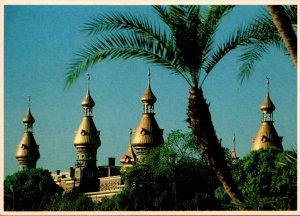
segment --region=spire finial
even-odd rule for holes
[[[234,132],[233,139],[233,150],[235,150],[235,134]]]
[[[30,102],[31,96],[28,96],[28,107],[30,110]]]
[[[92,107],[96,106],[95,105],[95,103],[92,98],[90,94],[89,85],[90,79],[90,75],[91,74],[87,73],[87,87],[86,94],[82,102],[81,103],[81,104],[84,109],[84,114],[90,116],[91,116],[92,112]]]
[[[130,138],[129,142],[131,145],[132,132],[132,128],[130,128],[129,138]]]
[[[148,85],[150,85],[150,79],[151,73],[150,72],[150,68],[148,68]]]
[[[89,91],[90,79],[90,75],[91,74],[87,73],[87,87]]]
[[[31,113],[30,106],[30,101],[31,97],[29,95],[28,98],[28,109],[26,114],[23,118],[23,120],[22,120],[25,125],[26,125],[25,130],[29,129],[28,128],[28,127],[26,126],[31,125],[35,122],[35,120]]]
[[[237,154],[236,156],[235,143],[235,134],[234,132],[233,139],[233,147],[231,153],[231,162],[232,164],[236,164],[238,159]]]
[[[270,78],[268,77],[266,77],[267,83],[267,93],[269,96],[269,86],[270,80],[269,82]]]

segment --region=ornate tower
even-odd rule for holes
[[[36,142],[33,135],[33,125],[35,121],[35,120],[31,113],[30,106],[30,95],[28,98],[28,111],[22,120],[25,126],[23,137],[20,142],[17,146],[16,153],[16,159],[18,160],[19,164],[19,170],[22,170],[28,168],[35,168],[37,160],[40,158],[39,147]]]
[[[235,135],[234,133],[233,140],[233,147],[231,153],[231,162],[232,164],[236,164],[238,159],[237,154],[236,156],[235,143],[236,138],[235,140]]]
[[[261,105],[260,108],[262,112],[262,124],[257,134],[253,139],[252,151],[255,151],[261,149],[266,149],[272,146],[281,149],[283,149],[282,144],[282,137],[279,137],[277,133],[273,124],[273,111],[275,110],[275,106],[271,100],[269,94],[269,78],[267,78],[267,94],[265,99]]]
[[[90,77],[88,73],[87,84],[87,90],[86,95],[83,100],[81,104],[83,108],[83,117],[78,129],[75,133],[74,141],[74,145],[77,151],[77,158],[76,169],[80,168],[81,178],[94,178],[95,173],[97,168],[96,166],[97,156],[97,149],[101,144],[100,137],[100,133],[97,129],[94,123],[93,119],[92,110],[95,105],[95,103],[92,98],[90,94],[89,85]]]
[[[151,89],[150,82],[150,70],[148,73],[148,85],[146,90],[144,94],[141,98],[143,105],[143,109],[142,118],[138,126],[135,131],[131,142],[132,146],[136,149],[137,153],[137,160],[139,161],[147,152],[151,148],[156,147],[164,143],[163,136],[163,130],[159,128],[154,116],[155,115],[154,110],[154,104],[157,99],[153,93]]]
[[[132,166],[136,161],[136,155],[134,151],[133,150],[131,142],[132,131],[130,128],[130,136],[128,148],[125,154],[121,157],[120,161],[123,165],[120,171],[123,172],[127,170],[128,168],[132,167]]]

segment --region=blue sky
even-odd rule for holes
[[[65,170],[74,165],[76,158],[76,151],[73,143],[74,133],[80,124],[82,116],[81,102],[86,92],[86,77],[82,76],[70,89],[64,89],[67,67],[76,52],[90,39],[80,31],[80,26],[89,20],[92,16],[114,10],[138,12],[148,16],[153,13],[150,6],[29,6],[4,6],[4,153],[4,176],[14,173],[18,168],[18,164],[15,158],[16,147],[23,135],[24,126],[22,122],[23,117],[27,111],[27,97],[31,95],[31,110],[36,121],[34,125],[34,136],[40,147],[41,158],[37,161],[37,166],[53,171],[58,169]],[[283,137],[283,145],[285,149],[297,148],[296,127],[297,123],[296,100],[296,74],[294,66],[288,56],[275,49],[271,49],[270,53],[261,62],[257,63],[250,80],[241,85],[237,79],[238,69],[238,64],[236,59],[238,52],[234,52],[225,57],[206,80],[203,88],[205,97],[210,104],[210,109],[217,134],[223,141],[223,145],[231,149],[233,132],[236,134],[236,150],[239,157],[243,156],[251,150],[252,138],[257,132],[260,126],[262,116],[259,107],[266,94],[266,77],[270,77],[270,96],[276,107],[274,114],[275,126],[279,135]],[[129,128],[136,128],[140,120],[143,108],[140,99],[146,89],[148,66],[152,72],[151,83],[152,89],[158,100],[155,105],[156,119],[160,127],[164,129],[164,139],[171,130],[181,129],[188,132],[188,126],[185,121],[187,108],[188,86],[182,78],[171,74],[168,70],[143,63],[143,61],[118,61],[101,63],[89,70],[91,77],[90,90],[96,105],[93,112],[95,124],[100,131],[102,144],[99,148],[97,156],[99,165],[107,164],[107,157],[116,157],[117,163],[127,149],[129,140]],[[220,27],[220,33],[216,39],[221,40],[232,29],[241,23],[245,23],[261,11],[261,7],[251,6],[237,6]]]

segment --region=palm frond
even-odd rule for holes
[[[239,69],[238,78],[242,84],[245,80],[248,80],[255,67],[256,62],[257,62],[262,59],[264,54],[268,52],[268,46],[267,48],[265,44],[260,44],[254,43],[250,46],[246,47],[243,49],[242,50],[242,54],[239,56],[238,61],[242,63]]]
[[[296,26],[297,26],[297,5],[285,5],[284,8],[285,12],[293,25]]]
[[[182,6],[175,6],[173,5],[168,7],[168,10],[161,9],[162,16],[167,14],[167,26],[170,30],[174,43],[174,47],[176,47],[176,53],[183,69],[188,73],[192,80],[194,86],[197,86],[198,80],[198,73],[201,63],[199,47],[200,42],[198,39],[198,28],[201,21],[199,15],[200,11],[199,6],[192,5]]]
[[[265,13],[255,19],[253,23],[249,25],[251,30],[251,34],[249,36],[251,39],[249,43],[244,44],[245,48],[244,48],[242,53],[239,57],[239,62],[241,62],[240,71],[239,69],[238,78],[242,84],[245,80],[248,80],[255,68],[255,64],[263,58],[263,54],[268,53],[269,48],[275,47],[281,50],[286,53],[288,53],[281,38],[277,31],[275,26],[269,14],[265,12]]]
[[[168,8],[170,12],[170,16],[172,21],[173,26],[176,27],[181,26],[185,26],[185,24],[189,21],[188,18],[188,14],[189,8],[187,7],[193,7],[191,6],[184,6],[176,5],[172,5],[168,7]]]
[[[142,55],[148,56],[148,62],[150,62],[151,55],[155,60],[152,62],[158,64],[158,57],[162,57],[161,64],[168,68],[172,65],[174,72],[181,75],[190,85],[191,83],[185,70],[181,68],[182,64],[180,59],[177,58],[177,56],[174,42],[168,37],[167,33],[158,26],[153,24],[149,19],[136,15],[128,14],[126,15],[117,12],[101,17],[94,18],[90,23],[85,25],[85,30],[92,34],[102,33],[102,38],[95,40],[87,45],[84,49],[77,53],[77,56],[69,66],[67,76],[66,74],[67,88],[85,71],[91,66],[104,60],[108,60],[113,58],[122,59],[128,59],[130,54],[133,58],[138,58],[143,59]],[[106,34],[105,32],[110,32]]]
[[[270,48],[274,46],[282,50],[286,53],[287,53],[286,49],[279,35],[275,34],[274,36],[264,40],[260,40],[254,39],[251,43],[247,43],[243,49],[242,50],[242,54],[239,55],[238,60],[241,64],[240,68],[239,69],[238,78],[240,81],[240,83],[243,83],[244,81],[249,79],[252,73],[255,69],[255,67],[256,63],[262,60],[264,55],[268,53]]]
[[[216,28],[224,16],[228,14],[235,6],[233,5],[222,5],[216,6],[218,5],[212,5],[204,14],[202,19],[206,21],[204,23],[205,27],[204,30],[210,30],[210,33],[213,33],[216,29]]]
[[[234,6],[215,6],[207,7],[210,12],[203,16],[200,15],[201,10],[199,5],[188,5],[180,6],[178,5],[164,6],[157,5],[153,7],[157,15],[161,18],[163,22],[158,24],[153,22],[150,18],[134,14],[126,13],[124,14],[117,12],[95,17],[83,26],[83,30],[89,34],[97,37],[75,56],[76,57],[70,65],[66,77],[68,87],[85,71],[91,66],[105,60],[134,58],[143,60],[172,69],[173,72],[180,75],[192,86],[198,86],[202,66],[207,57],[206,53],[210,53],[212,45],[212,36],[216,29],[218,24],[223,16],[231,10]],[[162,25],[165,24],[165,29]]]
[[[246,43],[251,43],[251,36],[255,30],[255,29],[250,28],[250,30],[248,26],[241,26],[240,28],[233,33],[229,35],[227,39],[224,42],[211,52],[205,52],[206,56],[205,58],[206,60],[203,66],[203,69],[208,75],[212,70],[223,57],[231,51],[238,47],[240,45],[242,45]]]
[[[215,50],[211,53],[206,53],[206,61],[203,69],[206,73],[210,73],[216,64],[229,52],[239,46],[245,47],[242,53],[239,57],[239,62],[241,62],[241,65],[238,77],[241,83],[245,80],[249,79],[250,76],[255,67],[256,62],[262,59],[264,53],[267,53],[269,47],[274,46],[286,52],[286,49],[268,13],[264,12],[262,15],[258,17],[251,23],[246,26],[247,27],[242,26],[236,31],[232,34]]]
[[[211,6],[210,7],[202,17],[202,25],[200,29],[199,40],[201,40],[201,47],[198,49],[202,50],[201,57],[202,63],[203,65],[207,61],[208,57],[213,49],[214,44],[212,43],[213,41],[214,35],[218,28],[218,26],[224,16],[230,12],[234,7],[235,6],[229,5],[214,6]],[[208,73],[204,65],[204,71],[206,71],[206,73],[205,77],[202,82],[206,79]],[[218,64],[218,60],[213,63]]]
[[[179,63],[181,63],[181,68],[188,73],[192,80],[194,86],[198,86],[197,85],[199,78],[199,69],[201,66],[201,56],[198,54],[201,53],[199,46],[201,42],[198,38],[199,24],[201,23],[200,10],[200,5],[192,5],[178,6],[172,5],[170,6],[154,6],[154,10],[166,25],[169,30],[173,44],[173,46],[176,50],[177,58]]]
[[[159,16],[162,21],[168,25],[170,25],[172,21],[170,14],[168,10],[165,6],[159,5],[154,5],[153,8],[155,13]]]
[[[99,35],[100,33],[107,32],[122,30],[126,30],[126,31],[144,35],[145,37],[149,37],[158,40],[164,40],[164,41],[168,40],[167,35],[163,30],[159,28],[159,25],[155,25],[152,20],[148,19],[148,18],[138,14],[133,14],[129,13],[123,14],[119,12],[111,12],[111,13],[94,17],[88,22],[83,25],[82,30],[89,35]]]
[[[210,7],[210,8],[204,15],[202,19],[203,21],[203,27],[201,27],[201,33],[200,38],[202,41],[204,40],[203,44],[206,46],[203,48],[204,53],[210,44],[211,44],[210,41],[214,35],[217,29],[219,24],[224,16],[230,12],[230,11],[235,7],[230,5],[216,6],[214,5]]]
[[[174,53],[172,49],[166,49],[158,43],[146,37],[143,37],[139,35],[133,34],[112,33],[101,38],[102,39],[95,40],[90,43],[82,50],[77,54],[77,58],[75,58],[69,68],[66,78],[67,84],[67,88],[82,74],[90,67],[96,64],[105,60],[132,59],[140,59],[152,64],[159,65],[172,70],[175,73],[181,75],[190,85],[191,83],[189,78],[181,67],[179,62],[176,58],[176,54]]]

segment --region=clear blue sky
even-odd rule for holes
[[[5,176],[14,173],[19,168],[15,155],[16,147],[23,135],[24,126],[22,122],[23,117],[27,111],[27,96],[31,95],[31,110],[36,121],[34,125],[34,136],[40,147],[41,158],[37,161],[37,166],[53,171],[58,169],[65,170],[74,165],[76,158],[76,151],[73,143],[74,133],[80,124],[82,116],[81,102],[86,92],[86,77],[82,76],[70,89],[64,89],[66,70],[74,55],[89,39],[80,30],[80,26],[89,20],[94,15],[115,10],[139,12],[146,15],[152,15],[151,6],[5,6],[4,15],[5,22],[4,33],[4,139],[4,168]],[[285,149],[296,148],[296,118],[296,73],[290,58],[273,48],[263,61],[259,62],[249,81],[241,85],[237,79],[238,67],[236,58],[238,52],[234,52],[223,59],[208,78],[204,86],[204,94],[210,104],[210,109],[217,134],[223,141],[223,145],[231,149],[233,132],[236,134],[236,148],[238,156],[242,157],[250,151],[252,143],[252,138],[257,132],[260,126],[262,116],[259,107],[266,94],[266,77],[270,77],[270,95],[276,107],[274,114],[275,126],[279,135],[283,137],[283,145]],[[101,132],[101,137],[102,144],[98,150],[98,165],[107,164],[107,157],[116,157],[117,163],[127,149],[129,138],[129,128],[136,128],[141,118],[142,106],[140,99],[146,89],[148,66],[152,71],[151,83],[152,89],[158,100],[155,105],[156,119],[160,127],[165,129],[164,138],[172,130],[180,129],[188,132],[188,126],[185,121],[187,106],[188,87],[182,78],[170,74],[167,70],[137,61],[118,61],[102,63],[90,69],[91,77],[90,91],[96,105],[94,109],[94,120],[97,127]],[[246,22],[261,11],[258,7],[238,6],[220,27],[220,33],[216,39],[219,40],[240,23]]]

